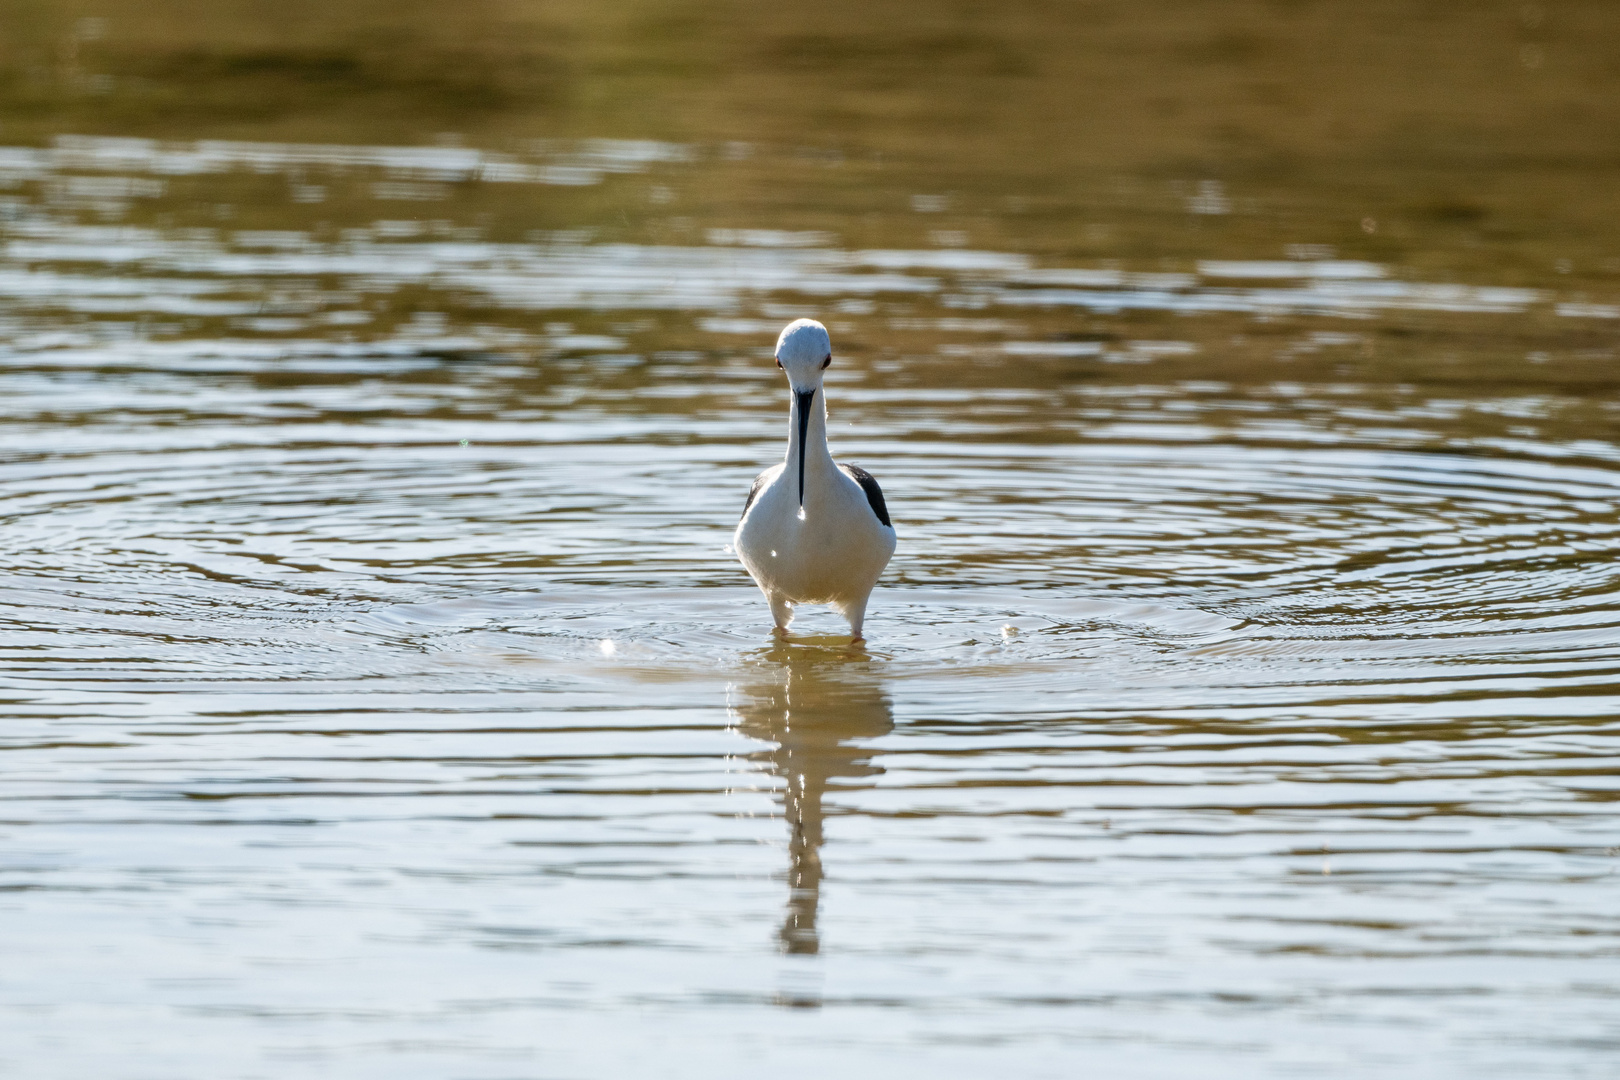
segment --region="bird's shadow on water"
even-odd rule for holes
[[[772,745],[749,756],[783,781],[784,814],[788,829],[788,903],[779,935],[780,947],[789,954],[812,955],[820,951],[818,912],[824,875],[822,859],[824,800],[830,782],[842,778],[869,778],[883,773],[868,742],[888,734],[894,727],[893,708],[881,664],[846,637],[782,638],[749,657],[744,673],[728,686],[728,709],[738,732]]]

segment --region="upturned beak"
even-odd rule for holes
[[[804,477],[806,440],[811,407],[815,393],[815,388],[803,391],[794,391],[799,439],[798,446],[798,487],[800,508],[803,509],[804,499]]]

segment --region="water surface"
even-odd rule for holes
[[[881,226],[921,242],[875,246],[801,220],[747,228],[677,220],[618,239],[587,226],[506,236],[480,217],[489,201],[652,184],[650,200],[769,156],[722,145],[596,139],[514,151],[237,141],[118,141],[77,136],[0,151],[11,186],[0,258],[3,530],[0,1063],[8,1076],[532,1077],[847,1072],[918,1075],[1604,1075],[1616,1048],[1620,645],[1620,440],[1612,391],[1616,297],[1543,276],[1449,275],[1312,242],[1155,265],[971,243],[922,192]],[[879,476],[902,540],[856,648],[831,612],[809,612],[784,642],[727,546],[751,478],[782,453],[787,397],[768,356],[777,328],[800,313],[826,318],[839,356],[827,382],[835,452]],[[1168,211],[1178,230],[1239,215],[1225,188],[1189,186]]]

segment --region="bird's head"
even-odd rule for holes
[[[813,392],[821,386],[824,370],[830,365],[832,358],[830,338],[825,326],[815,320],[799,319],[786,326],[779,336],[775,352],[776,362],[787,374],[792,390],[797,394]]]
[[[789,324],[780,334],[776,349],[776,363],[787,373],[794,400],[793,420],[798,434],[798,458],[797,462],[798,490],[801,518],[804,513],[805,444],[816,393],[821,387],[824,371],[832,363],[830,338],[825,326],[813,320],[799,319]]]

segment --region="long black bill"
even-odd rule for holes
[[[800,507],[803,508],[804,498],[804,477],[806,440],[811,406],[815,393],[815,388],[805,391],[794,391],[796,402],[799,440],[798,471],[798,486]]]

